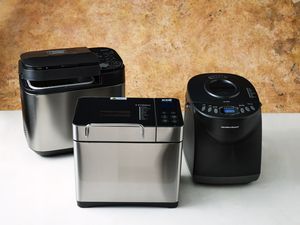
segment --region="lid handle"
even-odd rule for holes
[[[90,123],[85,126],[85,136],[87,139],[90,133],[90,128],[95,127],[103,127],[101,128],[110,127],[130,127],[141,128],[141,134],[144,139],[144,132],[145,134],[144,127],[144,126],[140,124],[123,123],[116,123],[118,124],[113,123],[101,124]]]
[[[90,77],[90,79],[86,81],[82,82],[74,83],[69,82],[71,83],[62,84],[58,84],[51,86],[45,86],[47,85],[41,86],[36,86],[32,81],[28,80],[26,80],[27,83],[30,88],[34,90],[40,90],[51,89],[62,88],[66,88],[78,86],[81,86],[93,84],[95,82],[95,78],[94,77]]]

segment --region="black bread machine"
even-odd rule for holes
[[[204,74],[198,75],[190,79],[187,86],[185,114],[184,119],[184,152],[189,169],[193,177],[194,182],[198,183],[215,184],[230,184],[247,183],[257,180],[260,174],[261,168],[261,152],[262,136],[261,105],[256,91],[253,85],[246,79],[238,75],[218,73],[212,74]]]

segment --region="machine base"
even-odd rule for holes
[[[244,176],[230,177],[215,177],[199,176],[193,175],[193,180],[195,183],[210,184],[244,184],[252,182],[258,179],[260,175],[261,174],[257,174],[253,175]]]
[[[77,201],[77,205],[80,207],[85,208],[90,207],[94,207],[101,206],[99,207],[108,206],[134,206],[151,207],[161,207],[172,208],[176,208],[178,205],[178,201],[176,202],[83,202]]]
[[[48,157],[60,155],[64,154],[73,153],[73,148],[70,148],[66,149],[57,150],[49,151],[40,151],[32,150],[41,156],[46,157]]]

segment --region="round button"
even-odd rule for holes
[[[244,108],[241,108],[240,111],[241,113],[245,113],[245,112]]]
[[[100,63],[100,67],[103,68],[107,68],[109,65],[109,63]]]
[[[214,110],[215,115],[216,114],[218,113],[218,109],[216,107]]]
[[[205,111],[206,107],[207,106],[203,105],[202,104],[201,111]]]
[[[177,122],[177,120],[172,120],[172,123],[176,124]]]
[[[245,109],[248,113],[250,110],[250,108],[246,106]]]
[[[167,123],[169,121],[167,119],[163,119],[162,121],[163,123]]]
[[[117,61],[113,61],[113,63],[112,64],[116,66],[120,66],[121,64],[121,62]]]
[[[251,105],[250,108],[251,110],[255,111],[255,107]]]
[[[167,119],[169,117],[166,115],[161,115],[162,120],[163,119]]]
[[[173,119],[177,119],[177,115],[171,115],[172,120]]]
[[[208,109],[208,112],[211,112],[212,110],[212,108],[210,106]]]

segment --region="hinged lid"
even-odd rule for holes
[[[121,97],[119,98],[79,98],[73,123],[77,128],[77,133],[75,134],[76,140],[87,141],[123,141],[146,142],[154,142],[156,134],[156,125],[153,99],[138,99],[131,98],[129,99]]]
[[[142,98],[126,98],[122,97],[118,98],[113,97],[111,98],[89,97],[85,98],[80,98],[78,101],[73,122],[73,140],[78,141],[129,142],[178,142],[182,140],[182,130],[183,122],[179,102],[177,99],[164,99]]]
[[[37,51],[28,52],[21,54],[19,64],[19,70],[21,73],[21,78],[26,80],[37,81],[64,79],[74,77],[80,77],[100,75],[100,69],[98,57],[89,49],[85,47],[78,48],[74,48],[60,49]]]
[[[189,80],[187,87],[186,102],[187,100],[187,107],[191,109],[195,113],[200,113],[206,117],[213,118],[229,119],[244,118],[260,112],[261,104],[257,93],[253,85],[244,77],[237,75],[225,73],[210,73],[206,74],[202,74],[195,76]]]

